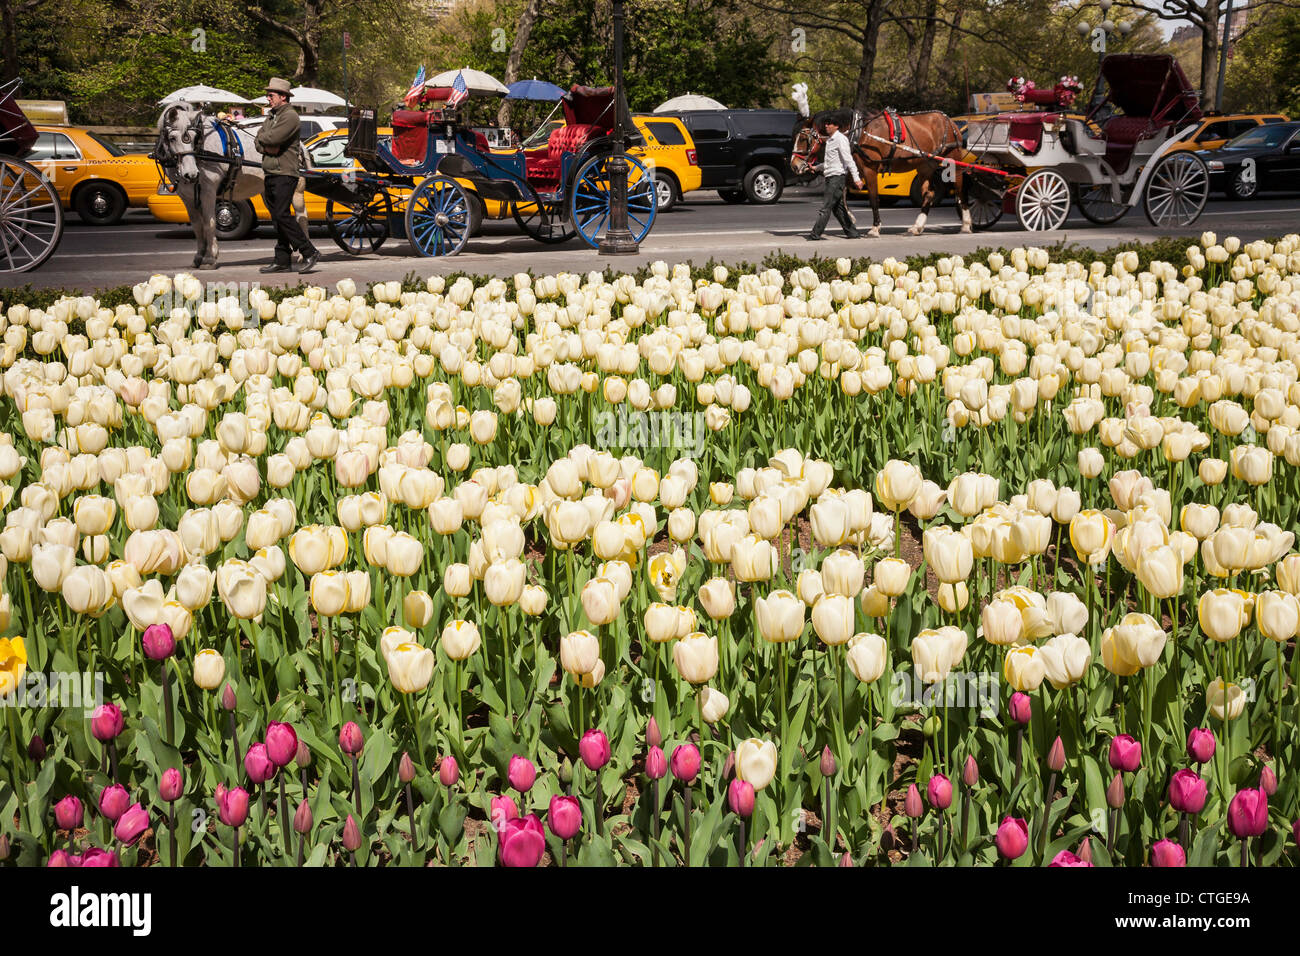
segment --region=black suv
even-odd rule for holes
[[[701,189],[715,189],[725,201],[733,203],[750,202],[764,204],[776,203],[787,183],[795,180],[789,166],[795,131],[801,115],[792,110],[766,109],[734,109],[717,111],[686,111],[669,113],[684,121],[693,138],[702,175]]]

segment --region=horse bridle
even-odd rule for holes
[[[183,134],[183,141],[190,146],[188,151],[178,152],[171,143],[173,129],[170,120],[178,108],[172,105],[163,115],[158,138],[153,151],[149,155],[159,167],[161,177],[164,181],[174,180],[176,188],[180,186],[179,162],[185,155],[194,157],[197,166],[202,151],[195,146],[201,144],[205,117],[201,111],[195,111],[193,122],[189,123]],[[194,207],[199,208],[199,201],[201,177],[197,172],[194,184]],[[175,171],[175,177],[169,175],[169,171]]]

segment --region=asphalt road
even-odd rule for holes
[[[419,257],[405,241],[390,240],[377,254],[353,258],[335,247],[324,227],[313,227],[312,236],[323,256],[310,281],[327,287],[345,276],[367,282],[463,271],[507,276],[530,268],[538,273],[632,267],[658,259],[680,261],[757,262],[773,250],[798,255],[902,256],[932,252],[968,253],[982,246],[1048,245],[1066,241],[1100,249],[1125,241],[1211,230],[1249,240],[1300,230],[1300,196],[1274,194],[1246,203],[1212,200],[1194,227],[1180,230],[1156,230],[1136,208],[1112,227],[1096,227],[1074,212],[1060,231],[1032,233],[1022,230],[1013,215],[1007,214],[992,230],[961,236],[956,209],[949,203],[932,212],[925,234],[916,238],[906,234],[918,211],[906,203],[882,210],[882,237],[846,240],[833,220],[822,243],[803,239],[817,213],[821,195],[815,188],[788,189],[779,202],[770,206],[728,205],[711,192],[698,192],[659,218],[637,256],[602,257],[577,238],[561,246],[545,246],[523,235],[512,221],[485,223],[481,236],[471,238],[460,255],[438,259]],[[60,248],[42,268],[32,273],[0,277],[0,288],[25,285],[93,291],[142,281],[152,274],[192,271],[193,241],[189,227],[159,223],[144,210],[133,210],[121,224],[111,227],[87,227],[70,213]],[[297,274],[260,275],[258,268],[272,259],[274,232],[264,225],[245,241],[222,243],[219,270],[195,274],[224,282],[255,281],[267,286],[302,282]],[[852,203],[860,229],[869,226],[872,214],[865,202]]]

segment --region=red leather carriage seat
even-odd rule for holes
[[[1123,173],[1127,169],[1136,144],[1151,129],[1151,121],[1145,117],[1120,116],[1112,118],[1106,122],[1103,128],[1103,138],[1106,144],[1106,161],[1116,173]]]
[[[562,156],[566,153],[577,153],[594,133],[598,132],[598,127],[590,124],[572,124],[558,127],[549,134],[546,151],[539,150],[525,154],[526,176],[531,181],[550,184],[559,182]]]
[[[391,148],[394,157],[405,164],[418,166],[424,164],[428,146],[428,125],[431,114],[425,111],[399,109],[394,111],[392,117],[393,134]]]
[[[1040,113],[1021,116],[1013,116],[1010,122],[1008,135],[1010,141],[1016,144],[1026,152],[1032,154],[1037,152],[1041,145],[1043,122],[1056,119],[1055,114]]]

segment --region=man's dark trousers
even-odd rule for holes
[[[305,258],[316,253],[316,249],[304,233],[297,219],[292,213],[291,204],[298,180],[298,176],[278,175],[265,175],[263,196],[272,218],[278,239],[275,249],[275,264],[287,267],[291,265],[292,253],[296,250]]]
[[[812,235],[820,237],[833,212],[837,220],[850,238],[857,238],[859,234],[849,215],[844,199],[845,195],[846,175],[840,174],[825,177],[825,189],[823,202],[816,222],[812,229]]]

